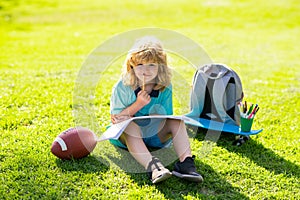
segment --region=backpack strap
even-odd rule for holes
[[[243,93],[241,81],[239,77],[236,73],[236,72],[231,69],[225,65],[223,64],[216,64],[220,66],[218,67],[224,68],[221,70],[226,71],[226,72],[220,80],[215,82],[214,89],[213,98],[215,102],[214,103],[216,107],[216,109],[222,121],[228,124],[239,125],[240,123],[240,113],[238,107],[237,108],[238,103],[242,101],[243,97]],[[233,113],[228,113],[229,111],[230,109]]]
[[[207,81],[205,94],[204,99],[204,103],[202,111],[200,115],[200,118],[203,118],[211,120],[211,119],[217,121],[222,121],[220,117],[216,108],[215,103],[213,99],[213,93],[214,89],[215,79],[208,79]]]
[[[219,79],[218,79],[215,83],[213,87],[213,93],[212,93],[214,104],[216,108],[216,112],[217,112],[219,116],[222,121],[224,120],[226,121],[228,117],[228,116],[224,107],[224,102],[223,102],[225,98],[224,99],[225,91],[226,89],[230,79],[230,75],[226,75]]]
[[[190,105],[191,111],[185,116],[198,118],[202,112],[204,104],[204,99],[208,77],[204,76],[202,72],[198,69],[194,75],[192,86],[191,97],[190,101]]]
[[[233,124],[236,125],[240,125],[240,113],[239,109],[237,105],[242,101],[244,96],[243,91],[242,84],[240,78],[237,73],[233,70],[226,66],[229,70],[230,72],[231,73],[227,75],[230,76],[230,79],[228,83],[227,90],[226,90],[224,95],[228,95],[226,96],[224,96],[224,101],[227,100],[229,100],[227,109],[229,108],[233,108],[233,113],[228,114],[228,116],[225,121],[225,123]],[[230,88],[233,87],[235,88]]]

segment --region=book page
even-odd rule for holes
[[[131,121],[138,119],[151,119],[155,118],[164,119],[175,119],[182,120],[196,126],[199,126],[200,124],[199,122],[191,118],[187,117],[183,115],[183,116],[164,115],[150,115],[152,116],[147,116],[133,117],[120,123],[114,124],[105,131],[97,141],[101,141],[111,139],[118,139],[122,134]]]

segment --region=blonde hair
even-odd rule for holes
[[[155,79],[156,84],[154,88],[155,90],[159,90],[161,91],[171,83],[171,71],[167,64],[167,56],[164,50],[160,41],[154,37],[146,36],[137,41],[129,52],[125,60],[122,77],[124,85],[130,85],[134,90],[139,87],[139,81],[134,72],[133,68],[140,64],[151,63],[158,64],[158,73]]]

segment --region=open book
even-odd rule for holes
[[[187,117],[183,115],[183,116],[164,115],[150,115],[152,116],[147,116],[133,117],[120,123],[114,124],[107,129],[101,136],[97,141],[101,141],[111,139],[118,139],[124,131],[131,121],[139,119],[149,119],[153,118],[164,119],[175,119],[182,120],[186,123],[197,126],[198,126],[202,125],[197,121],[191,118]]]

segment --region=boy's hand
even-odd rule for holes
[[[137,103],[141,106],[143,107],[148,104],[149,104],[151,100],[150,96],[146,91],[142,90],[138,93],[136,103]]]
[[[119,123],[132,117],[141,109],[146,105],[150,103],[151,99],[149,94],[145,91],[142,90],[138,93],[136,102],[134,103],[130,106],[123,110],[122,111],[121,113],[117,114],[111,115],[111,122],[114,124]]]
[[[119,123],[126,120],[131,118],[131,116],[127,115],[123,115],[118,114],[114,115],[111,115],[111,122],[114,124]]]

